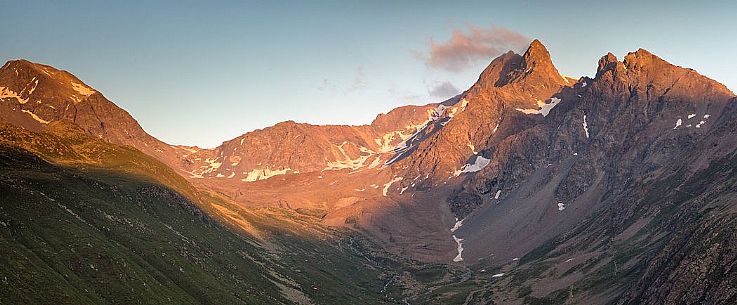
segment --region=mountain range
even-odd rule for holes
[[[370,125],[314,125],[289,121],[246,133],[211,149],[167,144],[148,134],[131,115],[70,73],[26,60],[12,60],[0,68],[0,159],[3,203],[0,208],[4,286],[0,303],[128,303],[138,299],[153,303],[444,304],[728,304],[737,302],[737,191],[737,97],[727,87],[692,70],[674,65],[641,48],[620,60],[610,53],[600,57],[594,77],[571,78],[560,74],[544,45],[535,39],[522,55],[510,51],[494,59],[469,89],[443,102],[399,107],[376,117]],[[65,285],[41,298],[30,297],[55,281]]]

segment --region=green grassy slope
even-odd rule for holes
[[[161,186],[109,173],[88,174],[53,166],[21,150],[1,149],[0,154],[0,218],[3,223],[0,232],[0,271],[5,289],[2,297],[3,303],[133,303],[137,302],[183,304],[206,303],[214,304],[237,303],[287,303],[259,265],[245,257],[245,253],[257,256],[260,250],[206,217],[183,197]],[[109,182],[127,180],[126,184]]]
[[[277,210],[254,211],[235,206],[216,195],[199,192],[166,166],[132,148],[116,146],[75,133],[67,135],[40,134],[9,126],[0,126],[0,304],[96,304],[119,303],[172,304],[371,304],[394,303],[382,290],[389,272],[387,266],[399,264],[356,233],[322,227],[314,217]],[[234,219],[249,224],[255,235],[242,228]]]

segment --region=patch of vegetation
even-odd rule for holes
[[[531,286],[527,285],[523,286],[518,289],[518,298],[522,299],[528,296],[532,293],[532,289]]]
[[[440,265],[431,265],[429,266],[412,272],[412,274],[416,280],[425,283],[431,283],[436,282],[442,280],[447,273],[447,267]]]
[[[134,149],[112,145],[95,139],[80,137],[67,138],[2,127],[0,131],[0,287],[0,304],[67,303],[98,304],[143,302],[161,304],[287,304],[310,301],[319,304],[380,304],[389,302],[380,291],[387,272],[382,266],[404,266],[395,259],[353,232],[328,229],[317,224],[315,216],[276,210],[248,211],[232,205],[218,195],[199,192],[166,166]],[[233,218],[251,225],[258,235],[252,235],[233,223]]]
[[[542,298],[532,297],[534,296],[528,296],[524,298],[525,304],[536,305],[547,305],[564,304],[569,297],[570,293],[568,289],[561,289],[555,291],[551,293],[547,296]]]
[[[548,255],[558,247],[562,242],[558,238],[554,238],[547,241],[541,245],[531,251],[520,258],[519,263],[520,265],[528,263],[534,261],[540,260]]]

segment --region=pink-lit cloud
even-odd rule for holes
[[[495,57],[509,50],[518,51],[524,50],[531,40],[528,37],[503,27],[498,27],[484,28],[472,25],[467,25],[467,32],[460,29],[454,30],[449,40],[444,42],[437,42],[431,39],[429,43],[429,52],[417,54],[419,59],[423,60],[428,67],[442,69],[455,72],[463,70],[471,66],[475,62],[480,60],[489,61]]]

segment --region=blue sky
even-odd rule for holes
[[[455,52],[450,40],[454,31],[472,40],[471,28],[491,32],[500,29],[527,39],[538,38],[547,46],[560,72],[571,76],[594,75],[597,60],[609,50],[621,59],[628,52],[643,47],[677,65],[690,67],[737,90],[737,33],[737,1],[614,1],[606,3],[595,1],[400,1],[299,1],[226,2],[206,1],[0,1],[0,61],[22,57],[70,71],[131,113],[149,133],[169,143],[211,147],[248,131],[286,120],[322,124],[367,124],[379,113],[401,105],[441,101],[455,88],[463,90],[470,86],[495,53],[487,50],[463,59],[462,66],[453,61],[433,65],[431,45]],[[498,43],[499,38],[491,34],[486,47],[513,48],[518,44]]]

